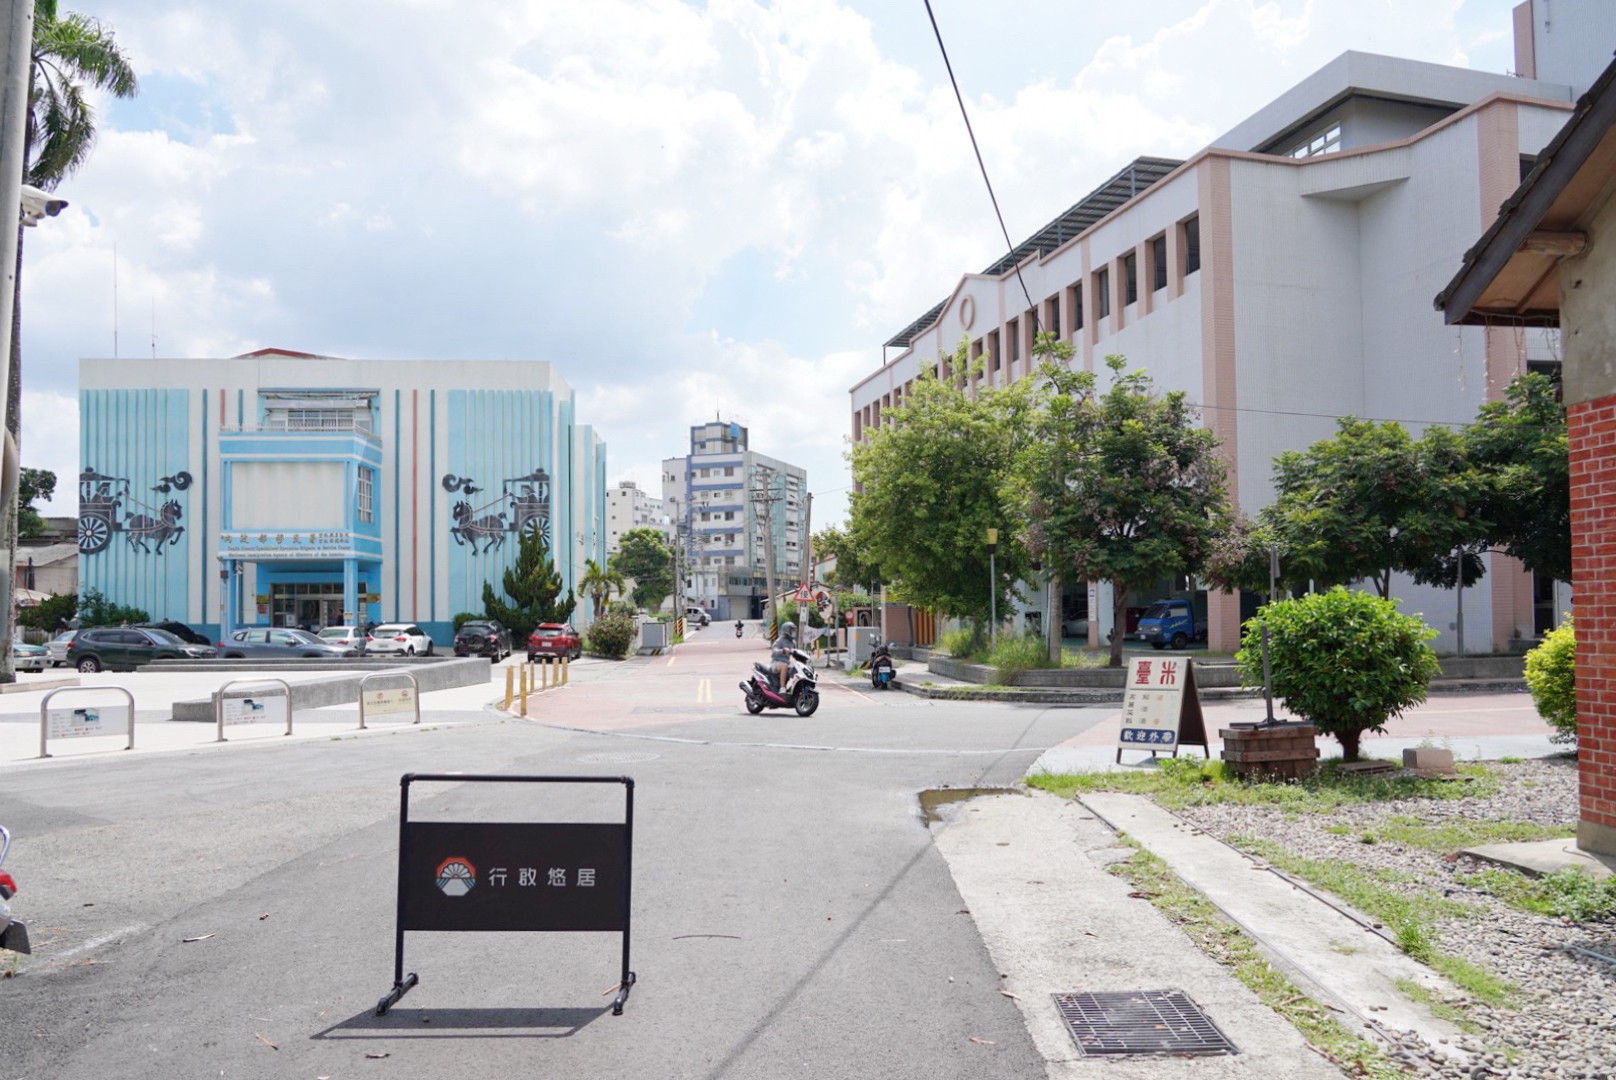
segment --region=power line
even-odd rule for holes
[[[952,68],[930,1],[924,0],[925,5],[951,85],[954,91],[975,156],[1008,251],[1013,255],[1015,246],[1011,240],[995,193],[992,187],[962,94]],[[1027,305],[1027,309],[1032,315],[1035,334],[1042,333],[1041,321],[1017,263],[1014,269],[1018,282],[1021,286]]]

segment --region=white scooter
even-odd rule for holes
[[[26,924],[19,920],[12,918],[8,902],[17,890],[16,883],[10,874],[0,868],[0,948],[26,954],[31,952]],[[3,866],[5,855],[10,849],[10,832],[0,825],[0,866]]]

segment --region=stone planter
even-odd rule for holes
[[[1309,723],[1287,723],[1271,726],[1237,726],[1220,730],[1219,735],[1223,743],[1221,755],[1227,772],[1241,780],[1299,780],[1308,777],[1317,769],[1319,754],[1316,744],[1318,729]]]

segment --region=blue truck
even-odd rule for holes
[[[1192,641],[1201,641],[1206,638],[1207,628],[1204,618],[1198,618],[1191,601],[1180,599],[1163,599],[1153,603],[1139,620],[1136,632],[1139,639],[1151,644],[1153,648],[1181,650]]]

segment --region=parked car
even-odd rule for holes
[[[299,629],[287,628],[246,628],[235,632],[217,644],[219,655],[226,659],[271,658],[281,659],[302,658],[337,659],[357,656],[357,648],[325,640],[314,634]]]
[[[49,663],[49,650],[44,646],[14,640],[12,647],[13,670],[19,672],[26,671],[43,672]]]
[[[77,630],[66,630],[58,634],[49,641],[46,647],[48,651],[50,666],[65,666],[68,662],[67,654],[69,644],[77,634]]]
[[[138,666],[155,660],[214,658],[218,650],[210,645],[198,645],[183,641],[165,630],[143,627],[102,628],[81,629],[68,645],[68,664],[82,672],[90,673],[106,670],[132,671]]]
[[[454,652],[456,656],[487,656],[496,662],[510,655],[513,650],[510,631],[498,620],[471,620],[464,623],[457,632],[454,641]]]
[[[710,624],[711,616],[706,610],[698,606],[686,606],[685,611],[685,618],[687,622],[693,622],[700,627],[705,627]]]
[[[383,624],[376,626],[367,639],[367,650],[373,654],[433,655],[433,641],[419,626],[412,624]]]
[[[363,628],[346,626],[332,626],[323,628],[316,634],[320,639],[331,645],[352,649],[355,654],[361,655],[366,651],[367,635]]]
[[[1085,616],[1062,620],[1062,632],[1064,637],[1087,639],[1089,631],[1089,619]]]
[[[557,623],[545,623],[539,625],[529,637],[526,650],[529,662],[541,655],[566,656],[576,659],[582,655],[581,637],[576,629],[569,624]]]
[[[1207,630],[1205,619],[1197,619],[1193,606],[1188,600],[1176,599],[1157,600],[1139,619],[1137,636],[1158,650],[1170,647],[1176,650],[1182,649],[1191,641],[1205,640]]]
[[[163,630],[188,643],[205,646],[214,644],[209,638],[193,629],[185,623],[171,620],[152,622],[135,623],[137,627]]]

